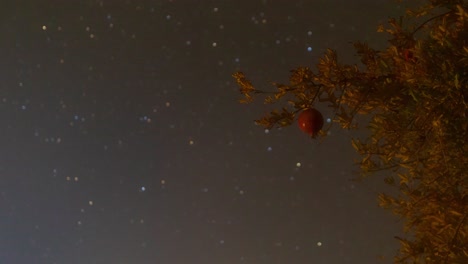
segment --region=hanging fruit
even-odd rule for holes
[[[316,137],[323,126],[323,117],[321,113],[317,110],[313,108],[309,108],[304,110],[300,113],[298,118],[298,122],[300,129],[314,138]]]
[[[403,49],[403,56],[406,61],[416,62],[417,60],[418,59],[414,56],[413,52],[409,49],[405,49],[404,51]]]

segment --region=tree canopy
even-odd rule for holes
[[[369,121],[363,126],[371,133],[366,139],[353,139],[351,143],[361,157],[359,163],[363,177],[385,174],[383,181],[398,189],[397,196],[381,193],[378,198],[380,206],[389,209],[404,220],[405,237],[396,237],[402,244],[395,258],[395,263],[468,263],[468,143],[468,3],[464,0],[429,0],[420,7],[408,10],[400,19],[390,19],[388,24],[379,26],[377,31],[389,34],[390,38],[386,49],[376,50],[364,43],[358,42],[354,46],[362,64],[354,65],[339,63],[336,51],[329,50],[320,58],[315,71],[307,67],[292,69],[289,84],[273,83],[275,90],[271,92],[256,89],[243,73],[238,72],[233,75],[237,82],[243,95],[242,103],[251,103],[255,97],[261,96],[267,104],[277,103],[281,106],[257,120],[257,123],[267,128],[289,126],[301,110],[320,104],[325,104],[335,112],[334,123],[345,129],[359,128],[356,119],[358,115],[366,116]],[[319,136],[326,137],[326,131],[322,131]]]

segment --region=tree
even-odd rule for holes
[[[339,64],[335,50],[329,50],[319,59],[316,72],[306,67],[299,67],[291,71],[289,84],[273,83],[276,91],[268,92],[256,89],[242,72],[233,74],[243,95],[242,103],[251,103],[256,96],[263,96],[266,104],[278,103],[283,105],[255,122],[267,128],[289,126],[300,111],[318,104],[326,104],[333,109],[335,116],[333,121],[344,129],[358,128],[356,120],[358,114],[369,118],[366,127],[371,134],[365,139],[353,139],[352,144],[362,158],[359,163],[362,173],[360,178],[385,174],[384,181],[398,190],[397,195],[379,194],[379,206],[390,209],[404,220],[405,238],[396,237],[402,244],[395,258],[395,263],[468,263],[468,92],[468,3],[464,0],[429,0],[417,9],[411,9],[399,20],[391,19],[387,26],[379,26],[378,31],[390,34],[389,46],[382,50],[376,50],[361,42],[353,44],[363,65]],[[319,136],[325,137],[326,133],[322,131]]]

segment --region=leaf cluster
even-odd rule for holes
[[[378,31],[390,34],[389,46],[383,50],[376,50],[361,42],[353,44],[363,65],[351,65],[339,63],[336,52],[328,49],[318,63],[316,72],[304,66],[293,70],[288,84],[273,83],[275,92],[259,91],[248,81],[243,73],[233,74],[244,97],[243,102],[251,102],[255,95],[263,95],[265,104],[280,103],[284,106],[256,121],[266,128],[290,125],[299,111],[317,104],[325,104],[336,113],[333,122],[346,129],[357,127],[356,116],[361,115],[368,117],[370,121],[365,125],[371,135],[364,140],[354,139],[351,143],[361,156],[359,163],[363,177],[386,174],[384,181],[398,189],[398,195],[394,196],[382,193],[379,197],[379,204],[405,220],[406,238],[400,238],[401,248],[394,260],[398,263],[468,263],[468,143],[468,32],[468,4],[462,0],[430,0],[424,5],[406,12],[406,16],[399,20],[391,19],[387,26],[379,26]]]

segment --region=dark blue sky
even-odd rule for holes
[[[327,47],[338,50],[342,62],[355,62],[351,41],[367,41],[376,48],[385,46],[385,35],[376,33],[378,24],[403,13],[404,9],[392,1],[363,0],[283,1],[129,1],[19,1],[3,7],[0,13],[0,119],[0,263],[14,264],[49,263],[89,264],[122,263],[148,264],[289,263],[293,264],[390,263],[398,245],[393,236],[399,233],[401,223],[388,212],[377,207],[376,192],[384,188],[380,178],[359,183],[351,182],[358,168],[352,162],[357,158],[349,139],[363,132],[347,132],[333,126],[325,139],[311,140],[295,126],[266,132],[252,121],[271,109],[259,101],[252,105],[240,105],[238,89],[230,74],[238,70],[245,72],[260,87],[268,90],[270,81],[286,82],[290,69],[299,66],[313,66]],[[318,105],[325,119],[333,117],[327,107]]]

